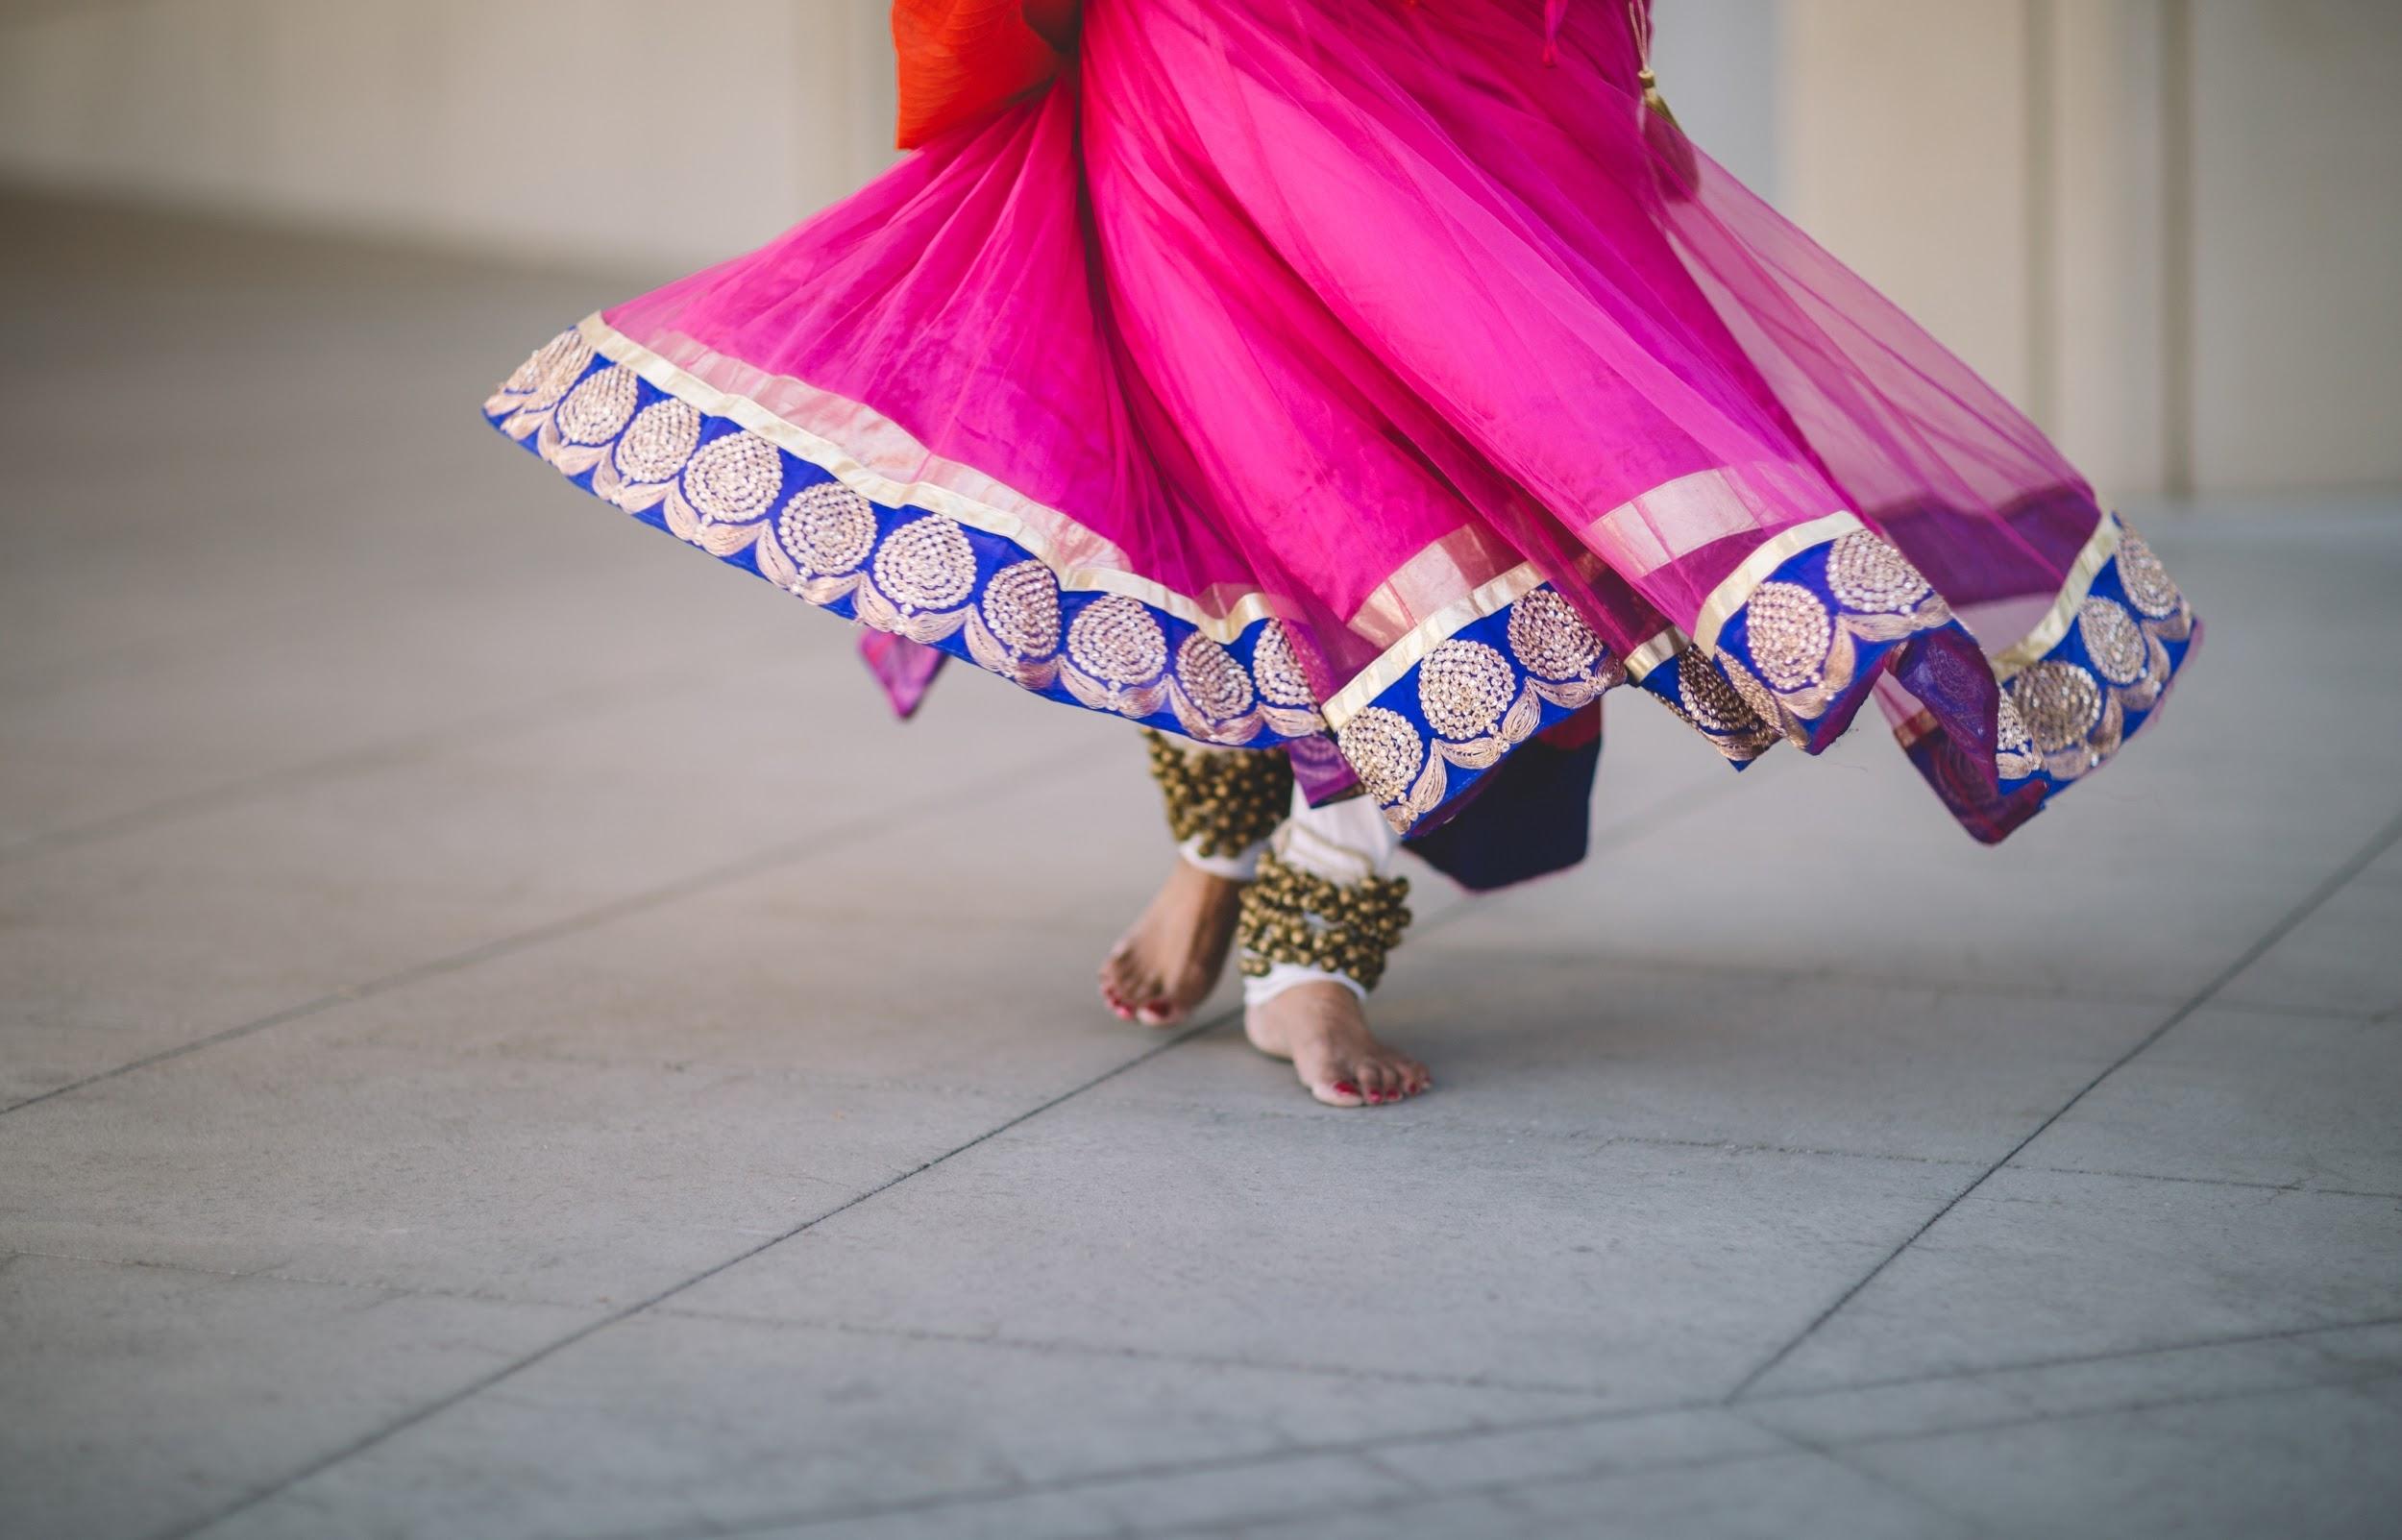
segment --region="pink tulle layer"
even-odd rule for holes
[[[2045,437],[1982,380],[1642,105],[1640,17],[1541,0],[1088,0],[1079,51],[1045,95],[947,135],[769,246],[609,310],[612,328],[709,385],[811,435],[838,476],[853,462],[998,509],[1066,582],[1152,598],[1228,631],[1273,616],[1336,732],[1463,627],[1542,585],[1633,672],[1730,662],[1717,715],[1745,712],[1810,748],[1872,692],[1913,742],[1936,732],[1971,799],[2009,780],[2011,673],[2080,594],[2112,519]],[[1766,677],[1760,660],[1780,635],[1752,602],[1782,562],[1852,526],[1900,554],[1898,569],[1844,557],[1998,661],[1992,678],[1969,678],[1900,645],[1847,692]],[[1944,672],[1938,699],[1912,688]]]

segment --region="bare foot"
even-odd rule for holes
[[[1360,1000],[1349,988],[1334,983],[1311,983],[1291,987],[1246,1012],[1245,1032],[1253,1045],[1267,1054],[1292,1063],[1303,1084],[1318,1101],[1332,1106],[1352,1107],[1397,1102],[1431,1088],[1431,1076],[1423,1064],[1380,1043],[1369,1031]]]
[[[1180,858],[1161,891],[1100,966],[1099,986],[1103,998],[1120,1018],[1159,1027],[1175,1026],[1211,991],[1223,970],[1236,927],[1242,884],[1206,872]]]

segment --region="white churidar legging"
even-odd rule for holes
[[[1348,886],[1369,876],[1389,876],[1400,840],[1372,797],[1362,796],[1312,808],[1296,785],[1292,812],[1268,842],[1287,866]],[[1246,1007],[1256,1006],[1295,986],[1308,983],[1337,983],[1364,999],[1367,990],[1345,973],[1282,962],[1271,964],[1266,974],[1244,978],[1243,996]],[[1310,921],[1314,927],[1322,923],[1313,915]]]
[[[1196,868],[1231,881],[1249,882],[1256,877],[1261,855],[1272,847],[1287,865],[1347,886],[1368,876],[1389,876],[1400,840],[1372,797],[1363,796],[1311,808],[1296,785],[1290,813],[1285,822],[1268,838],[1233,856],[1203,855],[1201,835],[1179,844],[1180,858]],[[1347,974],[1293,964],[1274,963],[1263,976],[1244,978],[1245,1006],[1257,1005],[1299,984],[1335,982],[1364,997],[1366,990]],[[1249,752],[1245,750],[1213,749],[1197,744],[1189,746],[1207,752]]]

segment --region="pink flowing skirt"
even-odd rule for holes
[[[1424,836],[1507,777],[1513,755],[1584,733],[1602,693],[1633,681],[1739,766],[1783,738],[1817,752],[1873,697],[1935,792],[1973,835],[1996,841],[2106,759],[2155,711],[2200,628],[2163,569],[2031,424],[1909,321],[1643,107],[1636,25],[1613,4],[1572,4],[1546,65],[1544,0],[1088,0],[1080,50],[1046,94],[947,135],[769,246],[590,318],[539,352],[486,404],[495,423],[597,495],[872,631],[897,699],[912,700],[937,649],[1053,697],[1228,746],[1290,746],[1313,796],[1364,789],[1403,831]]]

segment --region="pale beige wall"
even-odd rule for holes
[[[2196,479],[2205,487],[2311,482],[2334,485],[2400,479],[2402,473],[2402,5],[2392,0],[2192,0],[2194,124],[2194,456]]]
[[[480,0],[59,0],[0,14],[0,176],[536,255],[693,265],[753,244],[866,180],[890,159],[892,68],[883,5],[874,0],[593,0],[519,5]]]
[[[2024,399],[2030,380],[2024,181],[2027,134],[2022,61],[2027,49],[2025,0],[1788,0],[1783,30],[1784,210],[2017,399]]]
[[[1782,16],[1785,207],[1807,230],[1886,290],[2052,430],[2107,493],[2402,482],[2402,410],[2392,387],[2402,352],[2402,11],[2396,0],[1788,0]]]
[[[1654,0],[1653,62],[1666,96],[1681,125],[1722,165],[1773,204],[1782,196],[1779,41],[1781,0]]]
[[[2169,403],[2170,286],[2164,275],[2169,212],[2165,197],[2164,35],[2158,0],[2052,0],[2033,12],[2036,36],[2031,66],[2051,71],[2033,82],[2029,96],[2046,128],[2035,140],[2035,181],[2026,188],[2037,226],[2028,260],[2035,279],[2026,322],[2038,359],[2026,403],[2106,496],[2158,493],[2172,482]]]
[[[1659,0],[1660,60],[1670,95],[1794,216],[2030,409],[2109,493],[2402,482],[2402,0]],[[0,176],[549,257],[688,267],[747,247],[862,183],[887,162],[893,77],[880,0],[0,0]],[[2191,149],[2190,220],[2169,193],[2179,134]]]

